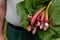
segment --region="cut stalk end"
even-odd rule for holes
[[[34,27],[34,31],[33,29],[32,34],[35,34],[36,32],[37,27]]]
[[[31,29],[31,26],[28,26],[27,29],[29,31],[31,31],[32,27]]]

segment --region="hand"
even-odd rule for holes
[[[4,36],[2,35],[0,35],[0,40],[4,40]]]

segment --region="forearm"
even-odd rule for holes
[[[4,20],[6,12],[6,1],[4,0],[0,0],[0,34],[2,34],[4,22]]]

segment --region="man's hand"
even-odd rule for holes
[[[0,40],[5,40],[3,35],[0,35]]]

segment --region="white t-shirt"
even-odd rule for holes
[[[7,0],[7,9],[6,16],[6,20],[10,23],[17,26],[20,26],[20,18],[17,14],[16,11],[16,4],[21,1],[23,0]]]

